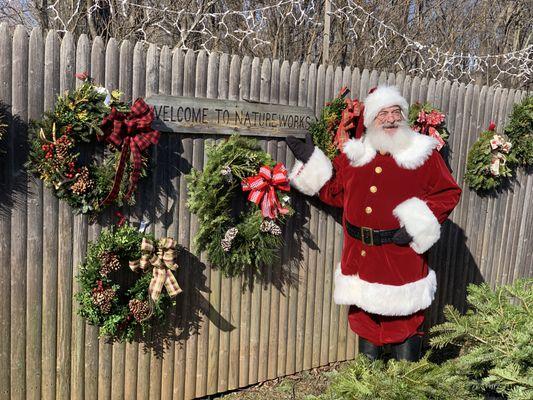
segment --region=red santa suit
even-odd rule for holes
[[[433,301],[437,285],[435,272],[428,266],[426,252],[440,238],[440,227],[458,202],[461,191],[436,149],[437,141],[431,137],[409,130],[410,140],[408,146],[392,154],[382,155],[366,139],[350,139],[332,163],[317,147],[306,164],[297,161],[291,172],[291,184],[303,193],[310,195],[319,194],[321,200],[330,205],[343,208],[344,241],[340,266],[335,273],[334,301],[338,304],[350,305],[349,323],[352,330],[375,345],[399,343],[416,334],[424,319],[424,311]],[[413,239],[410,245],[400,246],[393,243],[374,245],[368,240],[362,241],[354,238],[347,231],[347,223],[367,230],[390,230],[404,227]],[[384,88],[391,90],[384,96],[378,97],[374,104],[365,104],[365,121],[372,121],[379,110],[397,104],[407,113],[407,104],[394,88]]]

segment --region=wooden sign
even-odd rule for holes
[[[285,137],[290,134],[302,138],[308,130],[310,124],[316,120],[314,113],[310,108],[220,99],[183,97],[162,95],[154,95],[145,100],[154,107],[155,115],[154,128],[162,131],[184,133],[223,134],[232,134],[237,133],[245,135],[273,137]]]

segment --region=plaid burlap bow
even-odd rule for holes
[[[142,163],[142,152],[152,144],[157,144],[159,139],[160,133],[151,127],[154,117],[154,113],[153,109],[145,103],[143,99],[138,98],[132,106],[130,112],[126,114],[118,111],[113,107],[111,111],[103,120],[100,126],[104,134],[104,140],[120,150],[121,154],[115,177],[113,186],[110,192],[101,204],[109,204],[115,200],[119,192],[121,183],[129,154],[131,153],[133,164],[133,168],[130,177],[130,182],[128,191],[125,196],[125,200],[129,199],[133,193],[135,189],[140,176]]]
[[[156,302],[159,298],[164,285],[170,297],[174,297],[182,291],[177,281],[172,272],[178,268],[175,262],[176,252],[176,240],[167,237],[159,240],[156,247],[152,241],[144,237],[141,245],[142,257],[138,260],[128,262],[130,267],[135,272],[141,270],[145,272],[151,267],[153,276],[148,289],[151,298]]]
[[[280,214],[286,214],[290,211],[286,208],[282,207],[275,190],[290,191],[289,180],[288,181],[287,171],[282,163],[277,163],[273,169],[266,165],[261,167],[258,175],[244,179],[241,184],[243,192],[250,191],[248,199],[256,204],[261,203],[261,208],[263,217],[274,219]]]

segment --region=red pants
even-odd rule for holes
[[[425,310],[421,310],[413,314],[406,316],[384,316],[375,314],[371,314],[355,306],[350,306],[348,314],[348,318],[351,329],[360,336],[374,344],[379,346],[391,343],[401,343],[410,337],[422,333],[418,330],[424,321],[424,316]]]

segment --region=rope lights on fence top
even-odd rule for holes
[[[148,0],[140,4],[127,0],[121,0],[114,11],[124,17],[130,15],[132,8],[144,11],[144,22],[135,31],[148,40],[147,29],[158,29],[168,34],[177,33],[180,38],[177,46],[188,50],[194,35],[195,45],[209,52],[219,43],[225,41],[232,42],[240,49],[246,44],[254,51],[273,44],[264,34],[272,20],[273,13],[283,18],[290,18],[293,25],[319,27],[323,26],[323,12],[316,7],[315,0],[275,0],[271,3],[247,10],[227,8],[223,11],[210,11],[212,7],[219,4],[219,0],[209,0],[195,11],[183,8],[162,7],[158,1]],[[501,79],[514,78],[524,82],[530,81],[533,76],[533,45],[509,53],[478,55],[444,51],[433,45],[427,45],[415,40],[400,32],[393,26],[380,19],[353,0],[330,0],[332,5],[330,15],[332,19],[347,23],[346,37],[371,39],[368,45],[374,57],[389,50],[393,41],[396,47],[399,41],[403,45],[394,64],[397,68],[409,73],[426,75],[436,78],[446,78],[454,80],[465,78],[473,80],[474,74],[491,70],[495,73],[494,83],[501,84]],[[79,13],[82,8],[82,0],[76,0],[72,8],[76,11],[67,21],[62,18],[57,8],[61,0],[56,0],[48,6],[53,18],[66,31],[72,23],[74,17],[79,18]],[[93,0],[93,4],[85,8],[90,15],[102,9],[102,1]],[[113,4],[109,2],[106,7]]]

